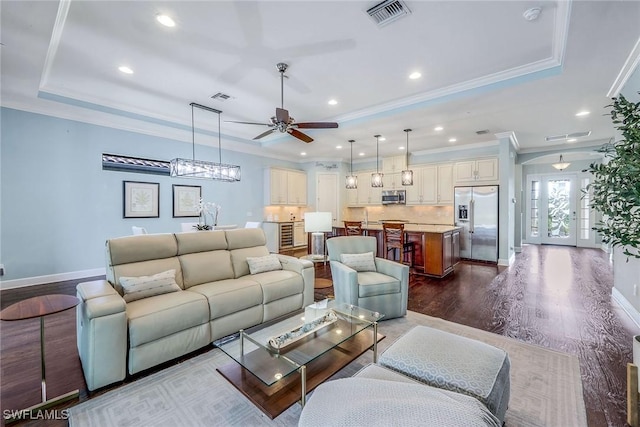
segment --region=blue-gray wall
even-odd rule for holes
[[[204,199],[222,205],[219,223],[244,225],[247,220],[262,220],[264,200],[263,191],[263,171],[272,165],[304,170],[301,165],[258,156],[223,150],[224,163],[239,164],[242,169],[242,180],[236,183],[174,178],[156,175],[102,170],[101,156],[104,152],[166,161],[176,157],[188,157],[191,147],[188,143],[10,109],[1,108],[0,183],[0,263],[4,264],[6,273],[2,280],[8,280],[104,268],[104,243],[107,238],[130,235],[132,225],[145,227],[149,233],[178,232],[181,222],[197,221],[197,218],[172,218],[172,184],[201,185]],[[156,182],[160,184],[160,218],[123,219],[123,181]],[[197,146],[197,158],[218,160],[218,148]]]

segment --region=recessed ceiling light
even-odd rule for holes
[[[133,74],[133,70],[130,67],[126,66],[122,66],[118,67],[118,70],[122,72],[122,73],[129,74]]]
[[[360,152],[359,155],[359,156],[363,156],[366,154],[364,152]]]
[[[386,141],[386,138],[384,137],[380,137],[379,140],[380,142],[385,141]]]
[[[590,114],[590,112],[588,111],[581,111],[577,113],[576,112],[575,116],[578,117],[586,116]]]
[[[419,72],[414,72],[409,75],[409,78],[415,80],[415,79],[419,79],[421,77],[421,73]]]
[[[399,150],[403,150],[406,148],[403,146],[399,146],[398,148]]]
[[[173,27],[176,25],[174,20],[170,17],[167,15],[162,14],[158,14],[157,16],[156,14],[156,20],[161,24],[167,27]]]
[[[301,156],[305,156],[308,154],[305,152],[301,152],[300,154]]]
[[[447,141],[451,143],[458,141],[457,140],[456,138],[455,138],[451,138]]]
[[[443,129],[443,127],[441,126],[437,126],[433,129],[436,131],[442,131]]]
[[[328,104],[331,105],[337,105],[338,102],[336,101],[338,100],[332,99],[328,101]]]
[[[336,148],[337,149],[342,149],[342,146],[341,145],[337,145]]]
[[[568,141],[566,142],[571,143],[575,142],[578,140],[575,138],[571,138],[566,140]]]

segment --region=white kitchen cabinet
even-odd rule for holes
[[[403,190],[407,188],[402,185],[401,172],[397,172],[391,173],[385,172],[383,178],[383,186],[384,184],[383,190]]]
[[[307,177],[305,172],[293,170],[274,168],[270,168],[265,171],[265,180],[264,184],[265,192],[265,204],[270,205],[283,205],[306,206],[307,202]]]
[[[453,204],[454,200],[453,170],[453,163],[444,163],[437,166],[438,171],[437,176],[437,204],[442,205]]]
[[[304,222],[300,221],[296,221],[294,224],[294,247],[303,246],[307,244],[307,234],[304,228]]]
[[[382,163],[382,172],[386,174],[389,173],[389,174],[398,172],[398,173],[405,169],[406,165],[406,158],[403,154],[399,156],[395,156],[391,157],[383,158]]]
[[[498,170],[498,158],[485,158],[474,160],[458,162],[454,163],[453,176],[455,184],[463,183],[467,184],[475,182],[486,182],[497,181],[499,177]]]
[[[358,185],[357,192],[357,206],[376,205],[381,205],[381,188],[371,186],[371,175],[374,171],[357,172]]]

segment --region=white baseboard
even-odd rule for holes
[[[509,259],[508,260],[504,259],[498,259],[498,265],[503,266],[511,266],[515,261],[515,253],[512,253]]]
[[[523,252],[522,251],[522,247],[520,246],[516,246],[514,250],[516,254],[519,253]]]
[[[640,328],[640,314],[630,302],[626,299],[622,293],[621,293],[614,287],[612,290],[612,297],[614,301],[618,303],[621,307],[629,316],[634,323]]]
[[[105,275],[107,270],[104,268],[93,269],[71,272],[48,275],[9,280],[0,281],[0,289],[4,290],[44,284],[84,278]]]

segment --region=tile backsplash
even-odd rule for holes
[[[392,220],[405,220],[410,222],[419,223],[443,225],[453,225],[454,217],[454,211],[453,206],[418,206],[396,205],[389,205],[385,206],[376,206],[352,208],[344,208],[342,216],[344,220],[364,221],[366,215],[369,221]]]

